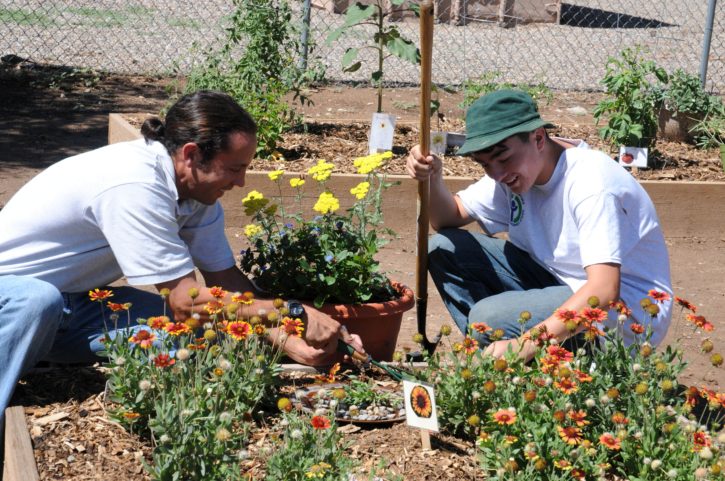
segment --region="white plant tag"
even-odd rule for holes
[[[413,427],[435,432],[439,432],[434,390],[432,386],[416,382],[403,380],[403,386],[407,424]]]
[[[626,167],[631,167],[648,168],[648,148],[643,148],[620,146],[619,160],[619,164]]]
[[[430,136],[430,144],[429,149],[430,153],[440,156],[445,154],[447,146],[447,132],[431,131]]]
[[[392,151],[395,125],[395,118],[393,114],[379,113],[373,113],[372,121],[369,139],[369,153],[371,154],[388,151]]]

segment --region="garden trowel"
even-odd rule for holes
[[[352,345],[348,344],[341,339],[338,339],[338,352],[349,355],[353,359],[362,363],[363,368],[366,368],[372,364],[374,366],[382,370],[396,381],[409,380],[415,381],[416,377],[411,373],[382,363],[375,360],[368,354],[357,351]]]

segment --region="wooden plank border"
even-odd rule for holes
[[[25,417],[23,406],[12,406],[5,410],[4,460],[2,481],[37,481],[40,479],[35,461],[32,444]]]
[[[725,216],[715,214],[725,206],[725,182],[703,182],[641,181],[640,183],[649,194],[657,210],[665,236],[669,238],[696,237],[706,239],[721,239],[725,230]],[[389,181],[400,181],[386,195],[383,205],[384,216],[387,224],[394,226],[399,235],[414,235],[415,219],[417,208],[417,183],[406,176],[389,176]],[[109,143],[136,139],[140,137],[139,131],[131,126],[120,114],[109,114]],[[243,214],[240,203],[241,195],[228,195],[220,199],[224,208],[228,226],[242,226],[250,220]],[[246,178],[245,192],[254,189],[264,192],[276,191],[275,187],[263,171],[248,171]],[[353,174],[335,174],[327,184],[333,192],[346,192],[360,181],[360,176]],[[456,192],[471,184],[474,178],[449,177],[444,180],[451,191]]]

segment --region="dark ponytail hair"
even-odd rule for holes
[[[148,118],[141,127],[141,133],[147,141],[160,141],[165,147],[171,156],[186,143],[196,143],[202,154],[201,165],[205,166],[220,152],[226,151],[229,146],[229,135],[235,133],[244,133],[256,135],[257,127],[249,113],[245,110],[231,97],[223,92],[201,90],[181,97],[169,110],[164,122],[155,117]]]

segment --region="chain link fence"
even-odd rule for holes
[[[457,0],[437,0],[434,36],[433,81],[439,84],[457,85],[484,75],[497,76],[495,81],[545,85],[558,89],[599,90],[608,57],[615,56],[624,48],[639,45],[648,51],[647,56],[669,71],[680,68],[695,75],[700,72],[709,1],[655,0]],[[207,51],[222,45],[229,16],[234,7],[230,0],[185,0],[171,1],[135,0],[0,0],[0,56],[14,55],[38,62],[124,73],[165,75],[188,72],[193,65],[203,60]],[[367,45],[373,37],[373,29],[361,28],[329,45],[325,41],[329,33],[344,22],[344,9],[352,0],[313,0],[310,18],[311,63],[317,61],[326,66],[327,78],[334,81],[367,81],[376,64],[375,53],[369,50],[362,50],[363,68],[353,74],[343,72],[340,64],[346,47]],[[725,19],[722,0],[715,11],[707,74],[707,89],[720,92],[725,88],[724,40],[722,35]],[[417,84],[419,78],[418,67],[391,56],[385,63],[386,82]],[[404,37],[418,43],[418,21],[411,13],[402,12],[391,16]],[[303,4],[302,0],[289,0],[301,25]]]

